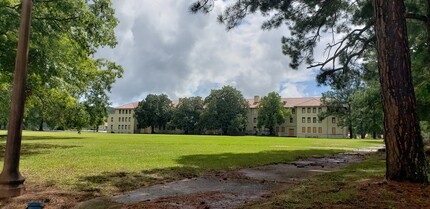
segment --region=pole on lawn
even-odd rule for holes
[[[23,114],[24,110],[26,81],[26,75],[28,58],[29,46],[31,11],[33,4],[32,0],[22,0],[21,23],[20,21],[19,35],[15,67],[15,72],[12,93],[12,100],[8,123],[8,129],[6,146],[4,158],[4,164],[3,169],[0,175],[0,198],[12,197],[21,195],[24,190],[24,177],[20,174],[19,169],[20,152],[21,146]]]

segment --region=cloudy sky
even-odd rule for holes
[[[109,59],[118,63],[124,68],[123,78],[117,80],[110,95],[111,102],[115,106],[144,99],[147,94],[156,94],[165,93],[172,99],[191,96],[207,96],[211,89],[219,88],[225,85],[231,85],[241,91],[246,98],[251,98],[255,95],[263,96],[272,91],[277,91],[284,97],[301,97],[318,96],[329,88],[317,87],[315,80],[316,70],[308,69],[304,66],[297,70],[290,69],[288,65],[290,59],[282,54],[281,47],[281,39],[283,35],[288,35],[288,31],[284,28],[268,31],[262,31],[260,27],[264,17],[257,15],[247,17],[245,23],[227,33],[224,26],[216,22],[216,17],[226,5],[225,1],[217,1],[216,6],[211,14],[191,14],[188,8],[192,0],[114,0],[113,4],[120,23],[116,29],[116,33],[119,44],[115,49],[101,48],[96,56]]]

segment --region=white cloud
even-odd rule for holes
[[[255,95],[264,95],[272,91],[279,91],[284,97],[298,97],[310,95],[317,91],[307,88],[307,83],[315,80],[315,70],[293,70],[289,68],[289,58],[283,55],[281,49],[281,36],[289,34],[285,28],[268,31],[262,31],[260,27],[264,17],[254,15],[247,18],[246,23],[226,33],[225,27],[217,23],[216,17],[225,5],[225,1],[217,1],[217,6],[211,14],[191,14],[188,8],[192,1],[187,0],[141,0],[137,1],[129,0],[113,0],[114,6],[120,23],[116,31],[119,44],[116,49],[100,49],[98,56],[112,60],[123,66],[125,71],[123,77],[114,84],[110,97],[113,104],[117,105],[143,99],[149,93],[165,93],[172,99],[187,96],[208,96],[210,89],[222,87],[224,85],[232,85],[242,92],[246,98]]]

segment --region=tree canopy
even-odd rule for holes
[[[186,97],[184,98],[180,98],[177,106],[173,110],[173,115],[172,122],[173,126],[183,130],[185,134],[192,133],[199,133],[201,130],[201,121],[200,116],[204,109],[204,100],[200,97]]]
[[[206,97],[204,103],[206,108],[203,112],[202,117],[203,125],[206,129],[213,130],[221,129],[223,134],[235,135],[239,134],[245,130],[247,117],[247,112],[249,105],[247,101],[243,96],[241,92],[234,88],[230,86],[225,86],[220,89],[211,91],[210,95]]]
[[[116,79],[121,77],[123,69],[114,63],[104,59],[94,58],[95,53],[99,47],[115,47],[117,43],[114,32],[118,22],[114,15],[114,10],[110,0],[77,1],[73,0],[63,1],[35,1],[33,8],[32,25],[30,41],[27,83],[27,107],[26,122],[34,121],[37,125],[49,120],[47,112],[57,112],[58,106],[48,105],[61,102],[52,100],[59,98],[51,94],[62,95],[71,105],[65,106],[71,110],[81,109],[83,101],[86,106],[83,110],[91,115],[91,119],[86,121],[85,124],[67,123],[74,126],[67,128],[76,128],[87,125],[96,126],[106,115],[106,109],[109,104],[107,95]],[[0,60],[0,84],[9,85],[12,80],[18,35],[20,0],[7,0],[0,2]],[[68,117],[58,118],[59,121],[72,119],[70,114]],[[1,91],[2,97],[7,95],[7,91]],[[64,124],[52,124],[56,127]]]
[[[138,128],[144,128],[151,127],[151,133],[154,133],[155,126],[160,129],[166,126],[169,121],[170,121],[172,112],[172,103],[168,96],[164,94],[158,95],[149,94],[146,98],[139,103],[135,110],[135,117],[137,120]]]
[[[271,92],[266,96],[262,97],[261,101],[259,102],[258,109],[258,120],[257,127],[259,128],[263,127],[269,129],[269,134],[273,135],[275,134],[274,130],[276,125],[280,125],[284,123],[286,118],[291,115],[291,112],[284,107],[284,104],[279,94],[275,92]]]

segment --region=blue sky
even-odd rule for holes
[[[290,34],[285,26],[275,30],[265,31],[261,30],[261,24],[266,18],[260,15],[252,15],[247,17],[240,26],[227,32],[224,26],[217,22],[216,17],[227,5],[230,1],[217,1],[212,14],[191,14],[188,9],[191,1],[187,0],[113,0],[113,4],[120,22],[116,30],[119,45],[114,49],[102,48],[97,52],[97,57],[102,57],[116,62],[124,68],[124,75],[113,86],[110,96],[113,106],[119,105],[144,99],[147,94],[158,94],[165,93],[172,99],[193,96],[207,96],[211,89],[229,85],[233,86],[242,92],[245,97],[251,98],[255,95],[263,96],[272,91],[277,91],[284,97],[299,97],[320,96],[321,92],[327,91],[328,87],[318,87],[315,81],[316,69],[309,69],[301,65],[297,71],[289,68],[289,58],[282,54],[281,43],[281,38]],[[315,60],[321,60],[324,55],[321,46],[315,50]]]

